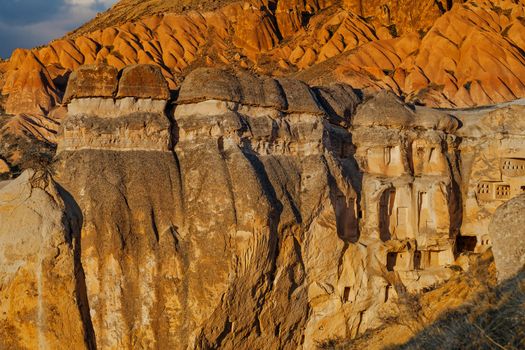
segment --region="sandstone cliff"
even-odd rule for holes
[[[160,69],[154,65],[130,66],[119,72],[111,66],[83,66],[71,75],[64,100],[68,108],[57,138],[57,155],[51,166],[0,184],[0,238],[0,252],[8,262],[0,273],[4,313],[0,314],[5,346],[23,348],[62,348],[57,339],[66,333],[72,344],[85,349],[252,348],[310,349],[332,338],[352,338],[381,325],[385,317],[393,314],[400,291],[420,292],[444,282],[470,268],[464,257],[487,250],[492,243],[485,225],[498,206],[523,191],[523,133],[519,118],[525,108],[519,103],[474,110],[440,110],[404,104],[394,93],[382,92],[364,101],[350,86],[342,84],[313,87],[295,79],[258,76],[245,70],[200,68],[189,73],[173,101]],[[21,216],[28,218],[24,226],[16,225]]]

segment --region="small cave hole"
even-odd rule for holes
[[[349,301],[350,291],[350,287],[346,287],[344,288],[343,297],[343,302],[345,302],[345,303]]]
[[[389,252],[387,255],[387,271],[393,271],[397,261],[397,255],[399,255],[395,252]]]
[[[477,244],[477,237],[473,236],[464,236],[458,235],[456,239],[456,249],[458,253],[469,252],[474,252]]]
[[[385,297],[384,301],[385,303],[388,302],[389,298],[390,298],[390,294],[392,286],[389,284],[388,284],[385,289]]]
[[[415,251],[414,254],[414,269],[416,270],[420,270],[421,268],[421,259],[422,255],[420,251]]]

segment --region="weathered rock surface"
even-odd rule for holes
[[[100,126],[117,131],[108,121],[125,122],[129,116],[108,119],[95,116],[75,149],[67,146],[68,125],[78,118],[70,112],[59,145],[57,180],[75,199],[83,214],[82,247],[81,259],[85,270],[87,291],[98,348],[130,348],[137,343],[146,348],[197,348],[242,346],[296,348],[302,343],[302,329],[308,324],[309,329],[308,343],[313,345],[318,335],[318,321],[308,319],[309,299],[316,298],[325,299],[323,288],[329,288],[330,299],[322,302],[336,305],[344,288],[322,287],[337,284],[338,261],[346,246],[335,231],[342,203],[332,204],[334,193],[340,193],[341,198],[353,198],[355,193],[343,179],[343,168],[351,168],[353,163],[339,160],[349,155],[342,146],[349,141],[343,130],[324,122],[323,110],[315,104],[315,94],[307,86],[286,81],[279,94],[269,94],[267,102],[244,104],[224,95],[220,100],[190,95],[191,85],[182,87],[181,96],[173,115],[176,125],[171,136],[176,143],[173,153],[157,147],[119,148],[92,141],[98,138]],[[189,81],[203,81],[203,91],[219,91],[213,85],[231,77],[229,71],[195,71]],[[268,78],[262,79],[238,72],[251,78],[243,81],[243,98],[258,97],[253,92],[264,86],[282,87],[280,83]],[[311,99],[314,109],[299,108],[298,97]],[[284,93],[289,86],[302,86],[301,95]],[[297,306],[294,312],[286,312],[290,297]],[[141,128],[143,139],[155,140],[153,135]],[[144,113],[168,122],[168,116]],[[120,288],[115,288],[109,281],[120,280]],[[330,142],[323,136],[327,133],[335,135]],[[212,80],[202,79],[210,74],[217,78]],[[239,86],[232,85],[230,91],[237,91]],[[316,312],[323,319],[320,305]],[[260,333],[252,332],[256,323]]]
[[[6,174],[10,172],[10,168],[8,164],[5,160],[1,159],[0,160],[0,175],[2,175]]]
[[[525,156],[525,141],[523,117],[525,110],[522,100],[497,107],[491,107],[480,109],[457,111],[453,113],[461,121],[462,127],[455,133],[462,139],[459,148],[461,153],[462,193],[462,226],[461,231],[464,236],[477,237],[478,245],[477,249],[484,249],[491,245],[488,229],[492,216],[498,207],[510,199],[523,193],[525,182],[525,172],[521,169]]]
[[[525,265],[525,195],[521,195],[511,200],[510,200],[497,209],[492,218],[489,231],[492,242],[492,249],[497,269],[499,281],[503,281],[516,275]]]
[[[386,270],[396,273],[408,289],[417,289],[429,284],[438,284],[453,274],[444,267],[455,263],[455,240],[459,230],[460,219],[458,186],[457,149],[454,133],[460,124],[453,117],[436,111],[411,108],[405,105],[392,93],[386,92],[379,94],[359,107],[353,122],[352,139],[357,148],[355,156],[363,173],[361,189],[361,209],[365,216],[361,229],[361,241],[380,242],[384,244],[374,244],[373,252],[382,251],[382,263]],[[385,285],[385,301],[389,296],[390,285]]]
[[[122,71],[122,75],[119,81],[118,91],[116,97],[119,98],[131,97],[141,99],[165,100],[169,99],[170,95],[167,83],[159,67],[158,66],[141,64],[127,67]]]
[[[6,78],[3,88],[2,95],[8,95],[5,105],[5,112],[9,114],[26,114],[36,116],[42,116],[46,114],[60,101],[59,94],[48,71],[34,53],[30,52],[25,55],[20,65],[10,71]]]
[[[362,101],[350,86],[342,84],[316,87],[288,78],[260,77],[242,70],[201,68],[189,73],[172,108],[167,108],[158,71],[136,65],[146,95],[117,97],[120,87],[136,84],[120,75],[104,97],[87,84],[100,67],[81,68],[85,78],[79,74],[59,136],[54,179],[42,191],[56,202],[53,214],[61,220],[56,232],[68,232],[73,242],[59,252],[72,255],[53,284],[76,298],[62,298],[60,303],[70,301],[78,314],[68,327],[80,331],[79,348],[95,345],[100,349],[314,348],[318,342],[355,336],[379,325],[391,310],[399,289],[418,291],[443,283],[456,274],[462,253],[481,252],[491,245],[487,230],[471,226],[480,218],[486,222],[499,205],[520,193],[524,144],[520,102],[473,110],[438,110],[404,104],[394,93],[384,92]],[[4,315],[4,325],[12,330],[6,341],[23,338],[17,313]],[[35,278],[11,269],[0,275],[29,284]],[[32,329],[51,343],[53,339],[38,322]],[[34,259],[33,250],[15,260]],[[46,282],[36,296],[49,295]],[[15,187],[0,183],[0,192]],[[56,322],[63,322],[60,305]],[[47,199],[35,198],[46,208]],[[10,204],[0,205],[0,214]],[[498,147],[487,153],[493,142]],[[6,281],[6,291],[14,285]]]
[[[4,349],[61,349],[66,348],[85,349],[92,348],[92,330],[89,322],[89,311],[83,281],[83,273],[78,254],[79,250],[78,221],[74,210],[67,201],[67,197],[54,182],[44,175],[28,171],[14,180],[0,183],[0,258],[2,262],[0,272],[0,347]],[[66,338],[68,346],[63,345]]]
[[[91,65],[81,66],[70,75],[64,97],[64,103],[69,103],[73,99],[94,97],[107,98],[113,98],[117,92],[118,84],[118,70],[111,66],[98,64],[100,65]]]
[[[123,70],[120,78],[116,77],[118,72],[111,67],[94,65],[79,68],[79,73],[75,74],[73,82],[74,86],[67,89],[69,94],[68,117],[62,124],[61,140],[58,151],[67,150],[93,149],[150,150],[169,151],[171,143],[170,124],[164,113],[169,95],[166,81],[162,76],[158,67],[147,65],[138,65],[129,67]],[[140,89],[136,96],[130,96],[131,92]],[[96,80],[100,80],[102,88],[97,87]]]

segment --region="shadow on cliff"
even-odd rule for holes
[[[75,288],[77,303],[84,327],[86,348],[90,350],[96,350],[96,339],[91,317],[84,270],[82,265],[81,256],[81,232],[83,224],[83,215],[80,208],[71,194],[60,185],[56,184],[60,195],[64,202],[65,210],[66,214],[64,218],[64,226],[69,229],[67,240],[74,250]]]

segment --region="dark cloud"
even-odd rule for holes
[[[53,39],[61,37],[69,31],[76,28],[95,16],[99,12],[108,8],[118,0],[0,0],[0,57],[8,58],[15,48],[30,48],[45,44]]]
[[[5,24],[18,25],[23,25],[40,21],[43,19],[48,18],[56,14],[63,4],[63,0],[2,0],[0,7],[0,21]]]

